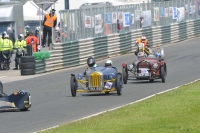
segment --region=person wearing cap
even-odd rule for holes
[[[50,13],[45,15],[45,17],[43,23],[44,28],[43,29],[43,35],[42,46],[45,47],[46,43],[46,38],[48,33],[48,48],[50,45],[52,34],[52,27],[54,27],[54,29],[57,24],[57,18],[55,14],[55,11],[57,10],[53,9],[52,9]]]
[[[8,27],[6,32],[9,36],[9,38],[12,42],[14,44],[16,39],[15,38],[14,30],[11,29],[11,27]]]
[[[30,35],[26,38],[26,42],[27,46],[32,46],[32,50],[33,52],[37,52],[37,44],[39,44],[39,41],[37,37],[35,36],[34,35],[33,31],[30,31]],[[30,55],[30,54],[29,53],[29,55]]]

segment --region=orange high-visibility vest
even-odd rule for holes
[[[33,36],[28,36],[26,40],[27,45],[30,45],[28,46],[32,45],[33,52],[37,52],[37,44],[39,44],[39,41],[37,37]]]
[[[148,43],[148,39],[146,39],[144,43],[144,48],[146,48],[146,46]],[[140,38],[137,39],[138,44],[141,43],[142,43],[142,39]]]
[[[48,14],[46,14],[46,20],[44,24],[44,25],[49,27],[53,27],[53,24],[57,17],[56,16],[50,17],[50,15]]]

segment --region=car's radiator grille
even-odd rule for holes
[[[90,87],[100,87],[101,85],[101,75],[97,72],[92,72],[94,73],[90,74]]]
[[[149,68],[149,66],[146,62],[142,62],[139,64],[139,68]]]

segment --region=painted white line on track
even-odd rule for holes
[[[59,125],[55,126],[45,129],[39,131],[44,131],[48,130],[59,127]],[[34,132],[32,133],[36,133],[38,132]]]
[[[157,95],[165,93],[179,88],[183,86],[188,85],[194,83],[198,81],[200,81],[200,79],[196,79],[198,80],[195,80],[191,82],[178,86],[164,91],[158,92],[160,93],[156,93],[152,95],[146,97],[130,103],[120,106],[115,108],[100,112],[87,116],[73,121],[65,123],[65,124],[74,122],[90,118],[101,114],[115,110],[126,106],[129,105],[133,105],[131,104],[137,103],[141,101],[143,101],[147,99],[151,98]],[[59,127],[61,125],[57,125],[55,126],[41,130],[40,131],[44,131],[55,128]],[[32,132],[34,133],[38,133],[39,131],[35,131],[37,132]]]
[[[1,76],[0,78],[4,78],[8,76]]]

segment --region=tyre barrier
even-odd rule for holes
[[[21,60],[20,67],[21,75],[35,75],[35,60],[33,56],[23,56],[22,58],[21,56]]]

